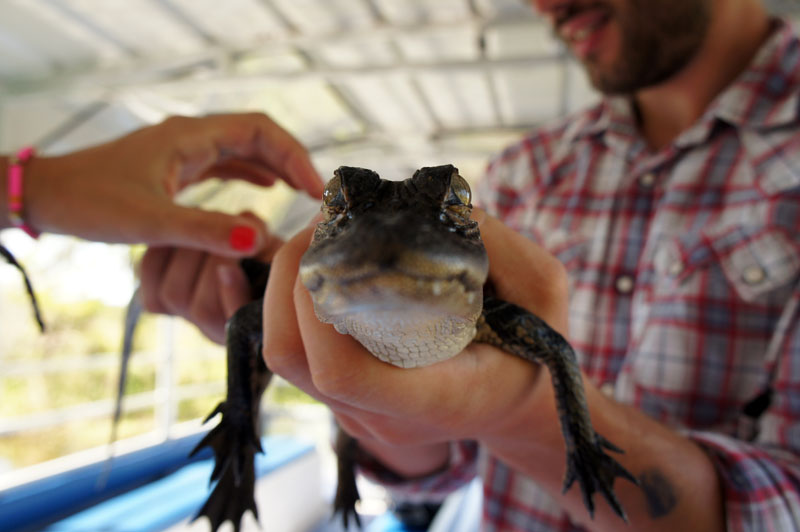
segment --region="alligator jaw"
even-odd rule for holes
[[[475,336],[475,323],[482,310],[482,287],[473,283],[464,283],[465,274],[442,279],[419,277],[415,278],[400,272],[374,272],[368,275],[353,276],[343,279],[336,276],[325,276],[319,267],[301,268],[301,279],[311,292],[316,314],[321,321],[333,324],[339,332],[352,335],[379,359],[403,367],[424,366],[450,357],[461,351]]]

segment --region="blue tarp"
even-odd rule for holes
[[[209,478],[213,465],[209,453],[201,454],[196,461],[188,461],[187,455],[203,434],[175,440],[171,440],[159,445],[115,458],[111,471],[103,486],[99,482],[104,474],[104,463],[94,464],[0,492],[0,530],[7,532],[42,530],[63,532],[74,531],[144,532],[161,530],[195,514],[209,493]],[[256,475],[262,476],[312,451],[314,445],[287,437],[273,436],[264,439],[262,444],[267,454],[256,456]]]

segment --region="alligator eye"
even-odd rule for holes
[[[338,198],[342,196],[342,187],[340,175],[337,173],[325,186],[323,193],[323,204],[327,206],[335,203]]]
[[[449,220],[456,225],[460,225],[468,222],[470,217],[471,209],[471,193],[470,188],[466,180],[457,173],[453,173],[450,184],[450,188],[443,204],[444,208],[442,214]]]
[[[326,216],[330,219],[343,212],[346,208],[346,203],[341,177],[337,172],[334,176],[326,185],[323,192],[323,201],[322,209]]]
[[[471,202],[471,190],[466,180],[458,174],[454,173],[451,179],[449,195],[446,202],[450,205],[459,205],[470,206]]]

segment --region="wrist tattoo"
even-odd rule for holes
[[[657,469],[649,469],[640,474],[639,479],[640,485],[646,497],[648,512],[651,518],[656,519],[667,515],[673,510],[677,503],[677,496],[673,487],[669,480]]]

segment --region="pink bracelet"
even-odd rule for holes
[[[17,154],[10,157],[8,169],[7,184],[7,194],[8,216],[14,227],[20,228],[33,238],[38,238],[39,233],[26,224],[22,216],[23,204],[23,185],[24,165],[35,155],[35,151],[33,147],[28,146],[20,150]]]

